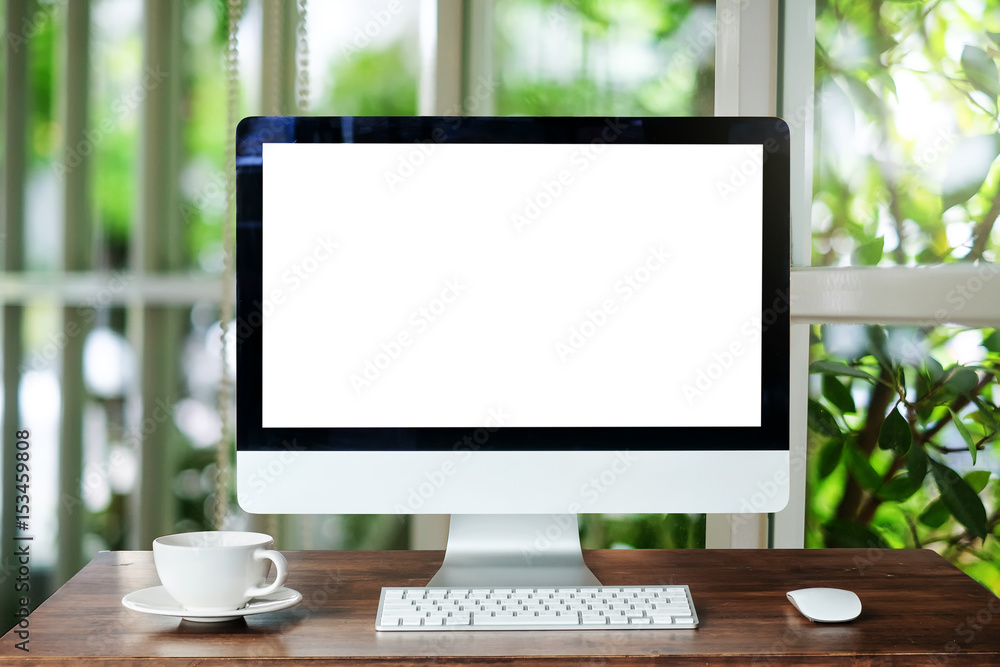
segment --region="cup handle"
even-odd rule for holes
[[[255,586],[248,589],[245,594],[250,597],[259,597],[271,594],[283,586],[287,578],[287,561],[281,553],[275,550],[258,549],[253,555],[254,560],[269,560],[274,563],[276,570],[276,576],[274,581],[269,585],[262,587]]]

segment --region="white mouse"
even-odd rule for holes
[[[788,592],[787,596],[790,602],[804,615],[812,621],[830,623],[851,621],[860,615],[862,608],[860,600],[856,594],[847,590],[832,588],[808,588]]]

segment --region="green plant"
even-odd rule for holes
[[[809,399],[810,457],[810,501],[808,546],[853,547],[932,547],[995,590],[1000,590],[1000,574],[995,561],[1000,551],[995,538],[998,534],[1000,485],[988,466],[996,465],[1000,360],[1000,331],[964,331],[945,328],[914,330],[869,327],[858,350],[844,356],[828,327],[814,330],[814,360],[810,367],[818,395]],[[948,356],[949,345],[960,335],[968,345],[970,335],[979,337],[977,361],[944,365],[937,360]]]

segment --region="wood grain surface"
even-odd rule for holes
[[[1000,665],[1000,600],[935,553],[923,550],[625,550],[584,552],[588,564],[605,585],[689,584],[702,627],[692,630],[377,633],[374,620],[381,586],[423,586],[441,563],[442,551],[328,552],[286,551],[290,572],[286,585],[303,593],[303,601],[293,608],[219,624],[205,624],[134,612],[122,606],[121,599],[126,593],[159,584],[149,552],[103,552],[29,616],[30,653],[15,649],[18,637],[9,631],[0,642],[0,664],[79,664],[85,657],[101,665],[324,664],[494,664],[522,661],[526,664],[733,664],[897,664]],[[849,624],[815,624],[803,618],[785,598],[786,591],[813,586],[841,587],[856,591],[863,604],[862,616]]]

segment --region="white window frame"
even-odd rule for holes
[[[1000,327],[1000,280],[991,280],[1000,273],[1000,266],[990,263],[885,267],[811,267],[811,215],[813,171],[813,107],[815,99],[814,57],[815,49],[815,1],[779,0],[775,18],[780,20],[779,63],[781,90],[777,109],[792,128],[791,198],[792,236],[791,312],[792,324],[792,495],[788,508],[773,516],[771,546],[781,548],[804,547],[805,501],[805,428],[808,387],[808,326],[819,323],[840,323],[898,325],[930,325],[953,324],[974,327]]]
[[[960,324],[977,327],[1000,326],[1000,280],[991,280],[1000,270],[993,264],[879,268],[810,268],[814,82],[815,2],[799,0],[717,0],[716,109],[717,115],[781,115],[792,128],[791,424],[791,498],[787,509],[772,516],[733,521],[729,515],[709,516],[708,547],[801,547],[804,543],[808,327],[813,323]],[[490,46],[493,0],[422,0],[420,111],[429,115],[466,113],[464,93],[494,75]],[[3,179],[6,258],[0,278],[0,300],[8,333],[19,328],[23,305],[46,299],[67,308],[84,304],[116,279],[67,258],[65,273],[37,276],[22,272],[19,256],[23,230],[24,146],[7,141]],[[221,300],[223,288],[219,277],[172,273],[168,265],[149,266],[140,251],[124,288],[110,292],[110,302],[145,309]],[[177,209],[167,201],[178,193],[157,192],[156,183],[170,182],[169,175],[155,175],[162,165],[155,137],[168,137],[173,114],[161,112],[177,104],[177,90],[164,86],[161,100],[144,108],[145,131],[154,143],[144,147],[143,169],[147,178],[138,195],[148,212],[142,216],[137,244],[154,244],[153,231],[164,226],[163,212]],[[175,59],[180,47],[180,20],[172,0],[146,0],[147,19],[158,28],[144,32],[144,51],[159,59]],[[263,0],[266,9],[280,19],[262,39],[269,61],[294,62],[293,12],[283,0]],[[68,76],[61,84],[64,117],[81,121],[75,129],[67,122],[67,143],[81,131],[87,101],[85,76]],[[152,509],[163,488],[140,484],[135,512],[147,520],[135,521],[137,549],[148,535],[160,534],[163,518]],[[262,73],[263,104],[270,113],[295,112],[291,88],[280,84],[281,72],[266,68]],[[86,164],[73,172],[66,185],[66,226],[78,233],[91,223],[75,219],[73,212],[84,208]],[[78,439],[64,444],[59,492],[72,495],[81,471]],[[414,517],[416,548],[444,544],[446,517]],[[60,530],[60,582],[71,573],[83,550],[78,533]],[[5,137],[24,136],[27,118],[16,95],[7,94],[3,103]],[[5,386],[16,386],[22,342],[19,335],[4,335]],[[6,51],[4,87],[24,87],[24,56]],[[32,5],[24,0],[8,0],[5,25],[21,25]],[[140,318],[132,335],[142,349],[155,349],[155,334]],[[67,22],[66,44],[86,43],[86,20]],[[477,115],[493,113],[492,88],[478,90],[475,102]],[[4,423],[17,423],[17,391],[5,392]],[[147,465],[158,466],[156,442],[144,447]],[[76,17],[89,15],[90,2],[73,0]],[[4,520],[1,540],[7,544],[13,522]],[[67,347],[67,354],[78,355],[82,339]],[[63,433],[80,432],[72,423],[65,423]],[[5,429],[5,452],[14,445]]]

